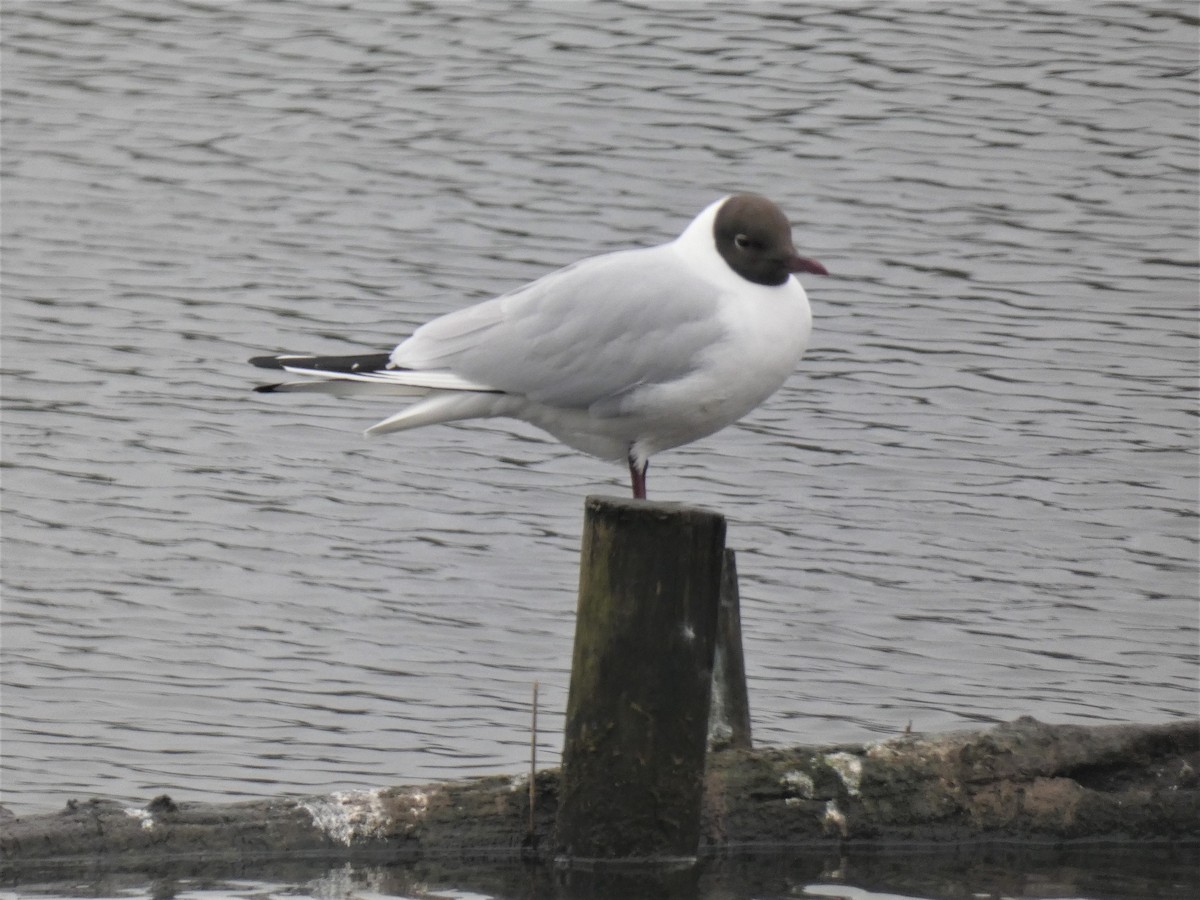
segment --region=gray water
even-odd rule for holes
[[[583,497],[626,493],[625,474],[509,421],[439,427],[367,442],[360,430],[396,408],[376,402],[251,395],[253,353],[385,349],[421,322],[596,252],[669,240],[711,199],[737,188],[768,193],[793,217],[797,245],[834,274],[806,280],[816,319],[812,348],[787,386],[735,428],[654,460],[650,496],[722,510],[739,560],[755,740],[761,744],[826,743],[971,727],[1027,715],[1058,722],[1162,721],[1197,714],[1197,199],[1196,24],[1193,3],[755,4],[264,2],[33,0],[6,3],[3,27],[3,803],[18,813],[59,807],[70,797],[232,799],[519,771],[527,764],[530,682],[541,682],[540,762],[556,764],[568,678]]]

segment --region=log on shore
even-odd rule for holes
[[[703,810],[701,855],[780,846],[899,846],[912,841],[960,842],[1073,839],[1198,841],[1200,831],[1200,721],[1091,727],[1044,724],[1025,718],[984,731],[933,736],[909,736],[865,745],[716,751],[708,759]],[[535,834],[529,834],[529,791],[525,778],[485,777],[419,787],[396,787],[312,797],[217,804],[177,802],[164,796],[136,809],[112,801],[73,801],[61,812],[0,820],[0,876],[9,885],[49,862],[80,862],[103,858],[106,868],[136,869],[168,860],[275,858],[282,856],[401,861],[455,855],[465,860],[545,859],[553,854],[559,771],[545,770],[537,774]]]
[[[928,737],[912,735],[866,745],[814,750],[733,751],[711,757],[708,769],[706,832],[710,845],[803,841],[825,836],[889,843],[1040,839],[1044,840],[1200,838],[1200,721],[1190,720],[1160,725],[1071,726],[1046,724],[1024,717],[988,730]]]

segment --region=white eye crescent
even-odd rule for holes
[[[737,234],[734,239],[735,246],[744,250],[750,246],[750,240],[746,234]]]

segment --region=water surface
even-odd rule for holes
[[[3,87],[4,801],[15,812],[55,808],[74,796],[210,800],[363,787],[524,768],[531,681],[542,683],[540,761],[557,762],[572,640],[577,556],[584,496],[625,492],[624,474],[508,421],[435,428],[368,442],[359,432],[394,409],[377,403],[250,395],[249,355],[275,351],[383,349],[424,321],[596,252],[668,240],[717,195],[742,188],[770,194],[795,220],[797,245],[835,274],[806,280],[817,320],[811,352],[782,391],[736,428],[653,461],[651,496],[721,509],[739,557],[755,737],[762,744],[841,742],[982,725],[1026,714],[1058,722],[1158,721],[1197,714],[1196,137],[1194,8],[1188,3],[803,5],[292,3],[68,0],[5,7]]]

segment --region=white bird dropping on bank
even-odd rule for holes
[[[655,247],[622,251],[585,259],[509,293],[430,321],[388,353],[333,357],[290,355],[256,357],[251,363],[303,376],[306,380],[259,386],[259,392],[316,391],[342,396],[415,396],[423,399],[366,430],[372,435],[473,418],[510,417],[535,425],[571,447],[604,460],[628,462],[635,498],[645,498],[646,467],[652,454],[703,438],[735,422],[774,393],[794,369],[812,332],[807,294],[794,273],[828,274],[820,263],[796,254],[788,220],[774,203],[753,193],[723,197],[703,210],[676,240]]]

